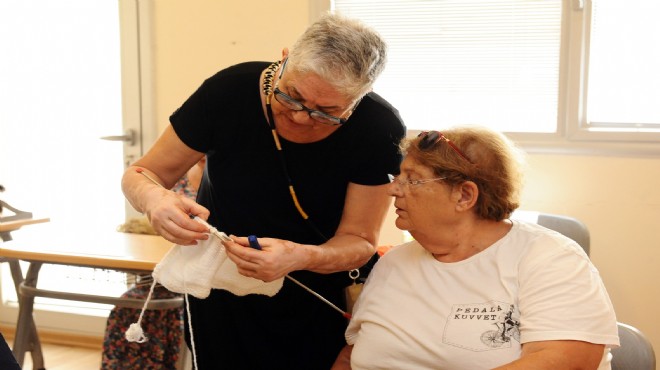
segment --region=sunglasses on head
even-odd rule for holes
[[[418,144],[418,148],[421,150],[427,150],[435,146],[439,142],[443,141],[447,143],[457,154],[468,162],[472,163],[468,157],[450,140],[442,133],[437,131],[423,131],[416,137],[421,138]]]

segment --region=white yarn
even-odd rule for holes
[[[142,343],[146,342],[148,339],[144,334],[143,330],[141,327],[139,322],[131,324],[125,333],[125,337],[129,342],[133,342]]]
[[[227,257],[225,249],[220,240],[215,234],[208,234],[211,236],[207,240],[199,241],[196,246],[185,246],[177,245],[173,246],[163,259],[156,267],[152,275],[159,283],[171,291],[184,294],[189,294],[201,299],[208,297],[212,288],[226,290],[236,295],[242,296],[250,294],[259,294],[273,296],[278,293],[283,284],[284,277],[271,282],[266,282],[240,274],[235,263]]]
[[[279,292],[283,285],[284,277],[271,282],[266,282],[240,274],[235,263],[227,257],[225,249],[221,242],[225,238],[229,238],[225,234],[212,227],[210,236],[207,240],[201,241],[195,246],[188,246],[174,245],[155,268],[152,274],[154,279],[137,322],[130,325],[124,336],[130,342],[145,343],[148,339],[141,326],[143,315],[151,299],[156,283],[159,283],[172,292],[184,294],[194,364],[197,369],[195,345],[188,299],[189,294],[201,299],[207,298],[212,288],[223,289],[240,296],[251,294],[259,294],[273,296]]]
[[[151,285],[149,292],[142,309],[137,322],[130,325],[125,334],[125,338],[130,342],[144,343],[149,339],[146,337],[143,330],[141,326],[141,322],[143,318],[145,310],[151,298],[156,285],[156,281],[154,280]]]
[[[212,279],[219,267],[227,258],[224,248],[214,236],[205,241],[201,241],[195,246],[185,246],[177,245],[173,246],[163,259],[155,268],[152,274],[155,280],[172,292],[186,294],[190,294],[198,298],[203,299],[207,297],[210,293]]]
[[[188,318],[188,326],[190,337],[192,353],[193,359],[194,369],[198,369],[197,362],[196,350],[193,331],[192,322],[192,318],[190,314],[190,310],[188,296],[186,293],[185,297],[184,295],[185,299],[186,310]]]

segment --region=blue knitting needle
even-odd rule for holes
[[[337,306],[322,296],[294,278],[287,274],[285,277],[301,287],[321,300],[342,314],[345,318],[350,319],[352,314],[346,312],[342,310]],[[263,250],[259,243],[255,235],[249,235],[248,240],[250,247],[257,250]]]

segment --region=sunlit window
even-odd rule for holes
[[[59,232],[74,238],[92,238],[95,233],[112,231],[125,220],[125,204],[119,183],[123,169],[122,144],[99,140],[101,136],[116,135],[122,131],[120,43],[118,2],[109,0],[100,1],[78,0],[57,1],[43,0],[0,1],[0,182],[6,189],[0,197],[15,208],[30,212],[39,217],[49,217]],[[39,286],[45,288],[78,287],[80,292],[113,294],[122,288],[123,275],[110,278],[104,273],[92,273],[83,269],[47,266],[42,269]],[[15,299],[9,274],[3,276],[3,298]],[[106,285],[110,282],[118,281],[113,290]],[[61,304],[85,305],[79,302],[63,302]],[[90,284],[97,279],[102,285]],[[39,297],[38,302],[47,302]]]
[[[561,18],[561,3],[557,1],[522,1],[518,0],[496,1],[469,0],[453,1],[365,1],[335,0],[335,8],[345,14],[362,19],[376,28],[388,42],[389,60],[383,75],[374,88],[399,109],[409,129],[428,129],[461,123],[479,124],[510,131],[555,132],[557,124],[557,103]]]
[[[653,0],[632,0],[630,1],[594,1],[593,6],[591,25],[589,63],[587,113],[588,121],[591,125],[612,127],[629,125],[635,127],[660,126],[660,23],[657,18],[660,14],[660,2]]]
[[[378,30],[389,43],[389,62],[375,89],[398,108],[409,129],[418,130],[464,124],[479,124],[505,132],[523,144],[553,146],[555,151],[570,144],[593,148],[587,142],[611,143],[616,142],[636,143],[639,151],[644,142],[660,142],[660,24],[657,20],[660,9],[660,2],[652,0],[611,1],[599,0],[333,0],[333,10],[361,19]]]

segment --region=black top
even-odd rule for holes
[[[209,78],[170,118],[174,130],[184,143],[195,150],[206,153],[208,158],[197,201],[211,211],[209,223],[228,234],[280,238],[306,244],[322,244],[324,240],[304,221],[293,204],[270,129],[261,105],[259,80],[261,72],[270,64],[265,62],[249,62],[230,67]],[[283,288],[275,297],[254,295],[239,297],[222,290],[214,290],[206,300],[191,298],[191,313],[198,364],[201,369],[328,369],[343,345],[346,322],[342,315],[297,285],[285,280]],[[361,102],[345,124],[328,137],[315,143],[299,144],[280,138],[288,169],[301,205],[314,224],[328,237],[334,235],[341,218],[348,183],[379,185],[389,182],[387,173],[397,173],[401,158],[397,145],[405,134],[405,128],[396,110],[377,94],[369,93]],[[344,307],[343,288],[350,282],[347,272],[320,274],[304,271],[295,271],[291,275],[339,306]]]

